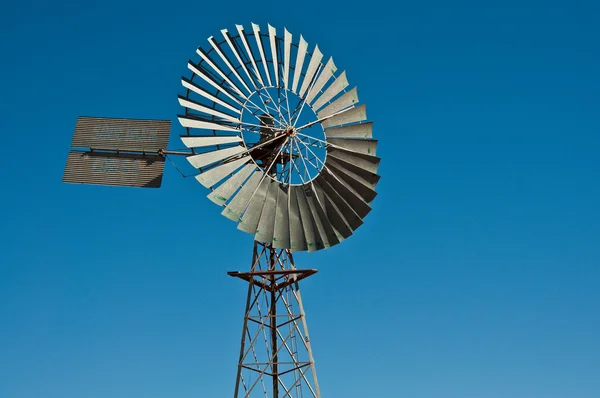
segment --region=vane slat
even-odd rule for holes
[[[367,139],[358,139],[336,138],[330,138],[327,142],[334,145],[335,147],[339,147],[347,151],[354,152],[366,155],[376,156],[376,150],[378,142],[377,140]]]
[[[333,190],[354,212],[362,220],[372,209],[357,193],[350,189],[334,175],[325,169],[321,171],[323,178]],[[338,208],[342,209],[342,206],[338,205]]]
[[[318,119],[329,116],[349,107],[354,106],[358,101],[357,88],[355,87],[341,96],[322,110],[317,113]],[[314,106],[313,109],[317,109]]]
[[[366,120],[366,105],[361,105],[325,120],[321,123],[323,128],[327,128],[346,124],[360,122]]]
[[[306,101],[309,103],[312,103],[316,96],[327,82],[330,78],[334,77],[337,68],[334,63],[333,58],[330,58],[326,64],[323,68],[313,87],[309,91],[306,97]]]
[[[256,84],[254,80],[251,76],[249,71],[245,64],[241,58],[241,55],[235,45],[234,45],[232,40],[227,29],[223,29],[221,32],[231,51],[234,55],[238,63],[241,67],[248,79],[252,84],[256,88],[257,88]]]
[[[262,212],[263,207],[266,199],[267,192],[269,188],[271,179],[266,178],[260,183],[255,195],[251,198],[247,208],[237,228],[251,234],[255,234]]]
[[[345,70],[339,77],[334,80],[332,84],[328,86],[325,90],[312,105],[313,109],[317,110],[324,106],[328,102],[330,101],[349,85],[346,75]]]
[[[194,64],[190,60],[188,63],[188,68],[196,75],[213,87],[219,92],[231,99],[235,103],[241,106],[241,102],[231,93],[227,89],[216,82],[206,73],[201,70],[202,67]]]
[[[224,206],[227,201],[239,188],[252,172],[256,170],[256,166],[253,164],[247,164],[230,178],[228,179],[207,195],[208,199],[220,206]]]
[[[279,183],[269,178],[270,183],[266,198],[255,235],[255,240],[260,242],[271,243],[273,239],[275,220],[275,216],[279,186]]]
[[[183,136],[180,137],[182,141],[186,147],[191,148],[195,148],[211,146],[225,144],[237,143],[244,142],[240,136]]]
[[[333,246],[352,234],[351,230],[346,226],[343,230],[349,233],[336,233],[335,229],[337,224],[343,224],[344,222],[340,214],[336,212],[334,212],[330,205],[328,205],[326,197],[322,189],[316,181],[313,181],[310,185],[310,190],[306,191],[311,208],[314,212],[315,220],[326,248]],[[312,197],[309,195],[312,189],[314,193]]]
[[[189,117],[191,115],[185,116],[179,115],[178,118],[180,123],[183,127],[192,128],[204,129],[211,130],[228,131],[239,132],[239,128],[234,127],[217,123],[200,120]]]
[[[312,55],[300,90],[299,95],[302,98],[309,88],[314,76],[317,71],[323,57],[323,55],[320,51],[317,44]]]
[[[357,153],[341,150],[337,148],[327,147],[327,155],[335,159],[345,161],[354,165],[360,168],[371,172],[372,173],[377,173],[378,165],[379,167],[380,158],[373,156],[365,155]]]
[[[186,159],[190,162],[190,164],[196,168],[200,168],[235,155],[245,151],[245,148],[241,146],[236,146],[234,147],[217,150],[200,154],[188,156]]]
[[[247,204],[264,174],[261,170],[252,174],[248,181],[244,184],[222,212],[222,215],[232,220],[238,222],[245,209]]]
[[[326,138],[336,137],[359,138],[372,138],[372,134],[373,122],[365,122],[367,123],[362,123],[340,127],[336,127],[326,128],[324,131]]]
[[[279,65],[277,53],[276,36],[276,29],[270,25],[268,25],[270,45],[271,46],[272,62],[273,69],[274,73],[274,80],[275,86],[279,87],[278,73]]]
[[[327,167],[334,175],[360,196],[362,197],[365,202],[370,203],[375,198],[377,194],[374,190],[375,184],[371,184],[361,177],[340,166],[339,167],[329,160]]]
[[[201,183],[205,187],[209,188],[215,185],[240,167],[250,161],[250,156],[246,156],[242,158],[215,167],[197,176],[196,177],[197,181]]]
[[[353,164],[343,160],[335,159],[329,156],[326,161],[326,166],[328,167],[332,166],[343,171],[354,179],[360,182],[364,185],[373,189],[374,190],[376,185],[380,178],[380,176],[367,170],[360,168]]]
[[[234,107],[228,103],[222,100],[211,94],[187,78],[183,77],[182,80],[182,85],[186,88],[205,98],[218,104],[234,112],[240,114],[241,110]]]
[[[213,108],[206,107],[199,103],[181,96],[178,96],[178,99],[181,106],[201,112],[211,116],[215,116],[224,120],[230,121],[231,122],[238,123],[241,121],[237,118],[232,116],[216,110]]]
[[[284,28],[284,63],[283,78],[286,90],[289,88],[289,77],[290,65],[291,47],[292,35]]]
[[[305,234],[301,217],[301,213],[298,195],[302,189],[297,186],[290,186],[288,194],[289,196],[289,219],[290,241],[290,249],[293,251],[303,251],[307,250],[307,240]],[[314,235],[311,233],[311,242],[314,246]],[[303,204],[307,207],[304,211],[309,211],[307,202]],[[312,223],[305,228],[310,228],[312,233]]]
[[[308,44],[301,35],[300,37],[295,65],[294,76],[292,86],[292,92],[297,93],[297,89],[301,75],[302,70]]]
[[[274,230],[272,244],[274,248],[279,248],[281,249],[290,247],[290,232],[289,209],[289,203],[288,188],[278,184],[277,189],[277,200]]]
[[[264,45],[262,38],[260,34],[260,29],[258,25],[252,24],[256,42],[258,47],[264,70],[269,86],[272,85],[271,80],[270,74],[268,68],[268,64],[267,60],[265,56]]]

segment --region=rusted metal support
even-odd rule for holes
[[[298,281],[316,273],[314,269],[299,270],[295,268],[291,251],[284,249],[275,249],[271,245],[255,242],[251,270],[247,272],[228,272],[228,275],[247,281],[249,285],[234,398],[268,397],[277,398],[289,398],[304,397],[320,398],[320,395],[304,311],[301,301]]]

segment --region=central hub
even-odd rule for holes
[[[284,129],[284,133],[290,137],[295,137],[297,133],[297,130],[292,126],[287,126],[285,130]]]

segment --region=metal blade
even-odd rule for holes
[[[289,88],[289,79],[290,59],[291,47],[292,35],[284,28],[284,61],[283,78],[286,90]]]
[[[237,146],[233,147],[189,156],[186,158],[194,168],[200,168],[221,160],[222,160],[245,151],[245,148],[241,146]]]
[[[372,138],[373,122],[367,122],[341,127],[336,127],[328,128],[324,130],[325,135],[327,138],[334,137],[362,138]]]
[[[378,166],[380,161],[380,158],[373,156],[365,155],[357,153],[349,152],[328,146],[327,151],[327,156],[339,160],[345,161],[354,165],[360,168],[371,172],[372,173],[377,173]]]
[[[343,215],[343,210],[339,209],[336,204],[329,196],[330,195],[325,194],[323,201],[326,215],[333,228],[345,239],[352,235],[353,228],[348,225],[347,221]],[[327,184],[322,180],[318,183],[316,180],[312,183],[321,189],[325,192],[325,189],[322,187]],[[328,191],[332,191],[329,187]]]
[[[247,99],[247,97],[241,90],[224,72],[219,66],[214,63],[207,53],[199,47],[196,52],[206,63],[208,65],[226,82],[227,82],[232,89],[241,97],[244,99]]]
[[[319,185],[314,183],[314,180],[313,183],[309,184],[306,191],[308,201],[315,218],[315,225],[316,225],[325,248],[331,247],[345,238],[342,235],[337,233],[334,229],[334,219],[336,223],[343,222],[341,217],[339,214],[330,216],[327,207],[325,195]],[[349,230],[347,226],[345,228]]]
[[[241,77],[237,71],[233,66],[225,54],[221,50],[219,46],[211,35],[208,40],[212,47],[222,60],[229,69],[242,85],[248,92],[250,94],[252,94],[252,90],[248,87],[246,83]]]
[[[324,176],[320,176],[315,181],[324,191],[326,198],[326,203],[327,203],[328,198],[342,216],[346,223],[352,230],[356,230],[363,222],[361,218],[335,189],[325,180]],[[338,226],[332,222],[332,224],[339,232]],[[329,217],[329,208],[326,207],[327,213]]]
[[[201,183],[205,187],[209,188],[215,185],[220,181],[229,175],[237,169],[243,165],[249,162],[251,158],[250,156],[246,156],[242,158],[215,167],[197,176],[196,177],[197,181]]]
[[[239,136],[200,136],[202,137],[194,136],[181,136],[180,138],[186,147],[191,148],[196,148],[217,145],[235,143],[242,142],[242,138]]]
[[[257,46],[258,47],[262,62],[264,71],[268,81],[269,87],[271,84],[271,79],[270,74],[268,68],[268,64],[265,56],[264,45],[262,41],[262,38],[260,34],[260,29],[258,25],[254,24],[252,24],[253,29]]]
[[[210,108],[202,105],[192,100],[186,98],[182,96],[178,96],[179,103],[184,107],[191,109],[213,116],[235,123],[239,123],[241,121],[237,118],[232,116],[216,110],[214,108]]]
[[[231,126],[223,125],[217,123],[194,119],[189,117],[190,115],[186,116],[178,115],[179,122],[183,127],[203,129],[225,131],[230,131],[239,132],[239,129]]]
[[[332,127],[341,125],[346,124],[360,122],[366,120],[366,108],[365,104],[359,106],[349,110],[325,120],[321,123],[324,128]]]
[[[332,166],[342,171],[350,176],[357,181],[366,186],[374,190],[376,185],[380,178],[380,176],[367,170],[360,168],[353,164],[346,161],[335,159],[329,156],[326,160],[326,167]]]
[[[188,64],[188,68],[195,74],[206,82],[212,86],[219,92],[231,99],[235,103],[241,105],[241,102],[223,86],[216,82],[210,77],[205,72],[201,71],[201,67],[196,65],[189,61]]]
[[[231,51],[234,55],[239,65],[241,66],[249,80],[255,88],[257,88],[256,84],[254,80],[251,76],[248,69],[247,69],[246,65],[242,60],[240,54],[237,49],[234,45],[232,40],[229,34],[227,28],[220,31],[228,44]]]
[[[290,248],[290,231],[289,208],[289,204],[288,187],[278,185],[277,204],[275,216],[275,221],[272,245],[275,248]]]
[[[358,139],[336,138],[331,138],[326,141],[330,143],[347,151],[354,152],[367,155],[376,156],[376,150],[378,141],[370,139]]]
[[[270,185],[271,179],[265,178],[260,184],[258,189],[253,197],[251,198],[247,208],[237,228],[248,233],[255,234],[265,201],[267,192]]]
[[[292,87],[292,92],[297,93],[297,89],[302,70],[303,65],[306,54],[306,52],[308,45],[302,36],[300,36],[300,40],[299,42],[296,61],[295,66],[293,82]]]
[[[334,175],[324,168],[321,172],[323,178],[327,183],[346,204],[353,210],[356,215],[362,219],[372,210],[370,206],[355,192]],[[339,205],[338,208],[343,209]]]
[[[264,174],[262,171],[259,171],[252,174],[252,175],[243,185],[228,205],[224,209],[221,214],[230,219],[237,222],[246,208],[246,206]]]
[[[313,109],[318,110],[328,102],[330,101],[349,85],[346,75],[345,71],[338,77],[334,81],[313,104]]]
[[[275,86],[279,86],[278,73],[278,67],[279,67],[277,54],[276,39],[276,29],[270,25],[268,25],[270,43],[272,56],[272,60],[274,75]]]
[[[198,94],[203,97],[220,105],[234,112],[240,114],[241,110],[236,108],[213,95],[208,92],[190,80],[186,78],[182,78],[182,85],[186,88]]]
[[[330,78],[333,77],[337,69],[333,61],[333,58],[330,58],[327,63],[322,70],[313,87],[311,88],[306,97],[306,102],[311,103],[315,97],[320,91]]]
[[[310,60],[299,94],[300,97],[303,97],[308,88],[309,88],[315,74],[322,59],[323,55],[320,51],[317,44]]]
[[[375,184],[371,184],[369,183],[361,177],[340,166],[339,167],[329,160],[326,167],[340,180],[360,196],[362,197],[365,202],[370,203],[375,198],[377,194],[374,190]]]
[[[330,104],[321,111],[317,113],[318,119],[325,117],[335,114],[335,113],[354,105],[358,102],[357,88],[356,87],[341,96],[332,103]]]
[[[244,182],[253,171],[256,170],[256,166],[252,163],[246,165],[231,177],[214,190],[207,195],[208,199],[220,206],[223,206],[229,199],[238,189]]]
[[[289,205],[290,203],[289,211],[290,249],[293,251],[303,251],[307,250],[307,242],[301,217],[301,211],[298,197],[302,190],[299,186],[289,185]],[[307,201],[305,197],[303,203],[306,207],[304,211],[309,212]],[[311,234],[312,239],[310,244],[314,246],[314,235]],[[312,223],[311,223],[305,228],[310,228],[312,233]]]
[[[269,178],[270,183],[266,198],[255,235],[255,240],[265,243],[272,243],[274,230],[277,201],[279,186],[278,182]]]
[[[260,82],[261,86],[264,86],[262,79],[257,67],[256,63],[255,58],[248,44],[244,30],[242,25],[236,25],[236,29],[238,30],[239,35],[244,47],[253,67],[253,70],[256,75],[256,79]]]

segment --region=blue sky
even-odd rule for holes
[[[238,23],[284,26],[332,56],[357,87],[375,127],[382,177],[373,209],[353,238],[327,251],[296,256],[297,265],[321,270],[302,285],[323,397],[500,398],[592,398],[600,396],[600,160],[600,77],[600,4],[596,1],[314,2],[147,2],[55,3],[15,0],[5,3],[0,18],[2,63],[0,77],[3,144],[0,246],[0,398],[217,397],[232,396],[245,293],[244,284],[226,276],[226,271],[249,268],[252,241],[205,199],[205,188],[168,167],[161,190],[67,185],[60,183],[75,121],[78,115],[176,119],[180,75],[187,74],[186,63],[207,37]],[[171,147],[181,147],[176,136],[184,130],[174,124]]]

